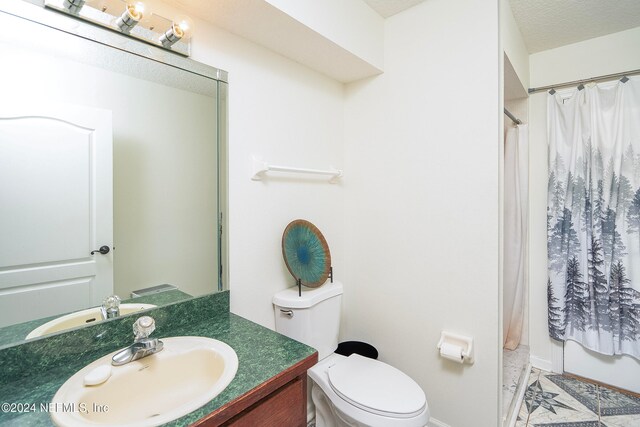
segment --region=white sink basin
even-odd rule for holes
[[[99,307],[92,308],[72,313],[60,317],[50,321],[40,326],[32,331],[27,335],[26,339],[30,339],[84,325],[97,323],[103,320]],[[123,315],[147,309],[156,307],[156,305],[150,304],[133,304],[127,303],[125,304],[120,304],[120,314]]]
[[[235,376],[238,365],[237,355],[231,347],[221,341],[200,337],[175,337],[162,339],[165,348],[157,353],[121,366],[111,366],[111,358],[115,352],[100,358],[79,371],[62,385],[52,400],[52,408],[62,408],[50,413],[55,425],[66,427],[79,427],[105,425],[124,427],[141,427],[154,426],[169,422],[187,414],[206,404],[225,389]],[[86,377],[95,380],[96,372],[108,378],[100,384],[90,386],[84,385]]]

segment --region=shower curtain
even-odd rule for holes
[[[503,275],[503,326],[504,348],[510,350],[515,350],[520,343],[524,317],[525,296],[527,291],[526,280],[526,275],[528,212],[528,132],[526,124],[509,128],[505,140],[504,182],[504,252]]]
[[[624,83],[620,81],[577,90],[568,98],[556,94],[548,96],[549,173],[547,222],[548,234],[548,324],[550,336],[559,340],[571,339],[592,350],[605,354],[627,354],[640,359],[640,78],[634,77]]]

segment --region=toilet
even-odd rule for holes
[[[370,427],[425,427],[430,417],[425,394],[417,383],[401,371],[385,363],[356,354],[344,356],[334,352],[338,345],[338,338],[343,287],[339,281],[325,284],[317,288],[304,288],[300,297],[296,286],[274,294],[273,302],[275,313],[276,331],[315,348],[318,352],[319,362],[308,370],[311,399],[307,406],[309,421],[315,415],[316,427],[341,427],[345,426]]]

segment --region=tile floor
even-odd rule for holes
[[[614,390],[575,379],[534,369],[532,369],[524,399],[520,409],[516,427],[640,427],[640,398],[624,394]]]

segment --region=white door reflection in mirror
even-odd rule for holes
[[[113,249],[112,132],[111,111],[72,105],[34,103],[33,107],[19,107],[8,103],[0,108],[0,313],[0,327],[100,304],[103,298],[113,293],[113,252],[90,254],[103,245]]]

